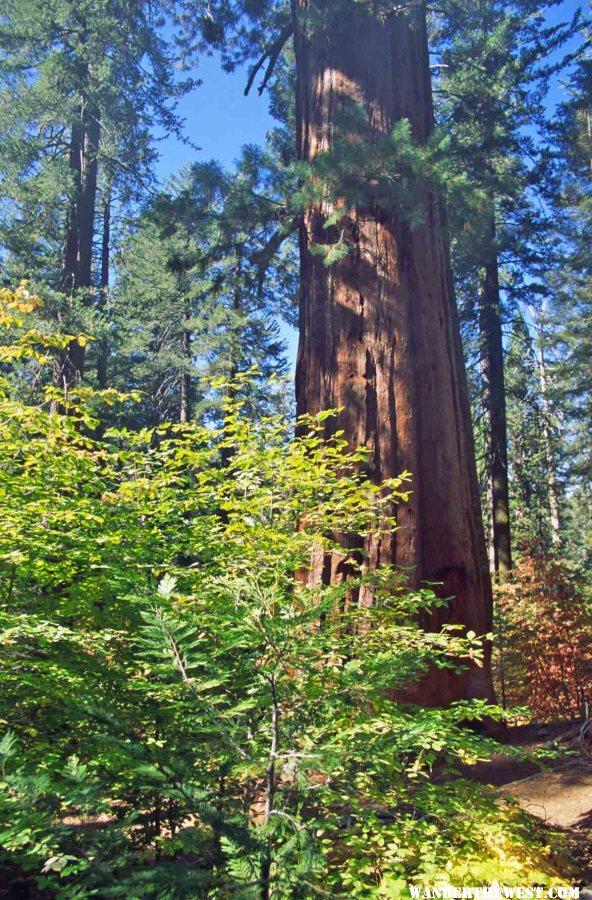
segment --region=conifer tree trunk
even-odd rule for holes
[[[555,467],[555,457],[552,436],[551,414],[548,393],[548,386],[547,371],[543,343],[542,328],[539,338],[539,345],[536,356],[539,373],[543,419],[543,434],[547,466],[547,482],[550,522],[551,542],[556,549],[561,543],[559,495]]]
[[[381,208],[372,203],[347,211],[346,228],[351,251],[328,267],[313,246],[329,242],[332,232],[324,226],[334,207],[322,200],[306,208],[300,233],[301,265],[300,336],[296,382],[298,414],[344,407],[329,427],[342,429],[351,446],[367,445],[370,450],[370,475],[377,483],[408,470],[413,474],[412,499],[397,510],[398,530],[380,541],[365,542],[369,565],[392,563],[407,569],[411,586],[440,581],[439,594],[455,599],[431,618],[428,626],[436,629],[444,621],[462,623],[480,635],[491,630],[492,600],[482,523],[466,382],[440,198],[424,190],[424,222],[413,227],[398,208]],[[373,13],[367,4],[306,0],[293,0],[297,73],[297,117],[299,157],[312,163],[320,152],[331,150],[340,134],[340,113],[353,104],[364,111],[372,135],[383,136],[402,118],[409,119],[415,141],[425,143],[434,125],[424,6],[412,4],[405,12]],[[485,666],[457,676],[441,671],[428,675],[409,696],[424,703],[445,703],[459,697],[493,697],[488,659]],[[336,555],[310,576],[338,581],[345,576],[344,559]],[[343,550],[359,548],[360,541],[352,537]],[[373,602],[367,592],[356,599],[361,604]]]
[[[84,138],[84,134],[80,121],[72,125],[69,154],[69,165],[74,177],[74,193],[67,216],[60,277],[60,287],[63,292],[71,293],[79,281],[79,234],[78,205],[82,187],[82,150]]]
[[[82,107],[80,121],[72,126],[69,160],[74,177],[74,193],[67,219],[59,289],[68,295],[81,288],[89,288],[92,283],[92,263],[95,210],[97,187],[98,153],[100,130],[98,114],[94,108]],[[57,355],[54,370],[54,385],[66,390],[77,382],[84,373],[85,349],[74,340]]]
[[[99,116],[98,111],[92,107],[84,112],[84,139],[81,160],[81,190],[78,213],[79,227],[79,287],[90,287],[92,283],[92,272],[93,246],[98,168],[98,154],[100,133]]]
[[[493,572],[503,581],[511,569],[511,542],[510,525],[505,388],[498,260],[495,244],[495,225],[493,214],[488,228],[487,255],[479,287],[479,324],[485,436],[485,459],[487,483],[488,517],[490,522],[491,558]]]
[[[110,243],[111,206],[109,191],[107,189],[107,196],[103,204],[103,223],[101,247],[101,264],[100,297],[101,309],[104,310],[108,299],[109,283]],[[108,385],[108,362],[109,350],[107,338],[103,337],[100,342],[97,364],[97,381],[100,389],[106,389]]]
[[[192,381],[191,376],[188,370],[184,369],[181,375],[180,403],[179,420],[182,424],[190,421],[193,413],[192,405]],[[192,335],[189,329],[184,329],[182,338],[183,346],[183,356],[187,366],[191,363],[191,355],[192,351],[191,344]],[[185,319],[189,320],[191,312],[188,306],[185,309]]]

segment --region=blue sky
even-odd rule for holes
[[[157,171],[160,179],[165,180],[186,164],[196,160],[205,161],[215,158],[226,167],[231,167],[233,162],[239,155],[242,146],[249,143],[262,144],[273,121],[268,112],[268,96],[259,96],[255,86],[246,98],[244,92],[249,70],[242,68],[232,73],[225,73],[221,68],[219,56],[203,57],[191,75],[202,80],[202,84],[181,100],[178,109],[179,113],[185,120],[185,130],[189,139],[201,149],[197,151],[174,138],[170,138],[160,144],[161,157]]]
[[[214,158],[230,169],[245,143],[263,144],[268,129],[273,128],[274,121],[268,113],[268,96],[259,96],[255,85],[247,97],[243,96],[248,77],[248,69],[242,68],[232,73],[223,72],[218,55],[210,57],[204,57],[191,75],[202,80],[202,84],[181,101],[178,111],[186,120],[185,131],[191,142],[200,147],[198,151],[174,138],[170,138],[160,144],[161,157],[157,170],[158,177],[164,181],[186,164],[196,160],[205,161]],[[287,356],[291,369],[295,367],[298,338],[297,331],[285,323],[280,322],[281,335],[287,346]]]

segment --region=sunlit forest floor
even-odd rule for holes
[[[580,724],[571,726],[564,721],[541,725],[536,723],[509,728],[506,739],[507,743],[531,752],[546,748],[556,749],[558,755],[543,766],[535,762],[519,760],[499,754],[487,761],[467,768],[463,773],[467,778],[500,788],[500,793],[514,798],[527,813],[540,819],[551,829],[559,829],[564,832],[570,852],[576,861],[582,881],[587,884],[592,883],[592,757],[582,750],[578,737]]]

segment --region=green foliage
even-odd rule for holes
[[[390,134],[377,133],[369,124],[367,114],[361,105],[352,104],[342,110],[336,125],[338,132],[331,150],[320,153],[312,164],[298,163],[295,169],[301,178],[301,189],[292,197],[295,210],[301,209],[312,203],[320,206],[325,216],[324,226],[327,231],[327,242],[314,248],[329,265],[345,255],[350,248],[349,232],[352,226],[347,216],[354,210],[395,209],[414,228],[424,222],[427,200],[435,190],[461,215],[474,207],[479,190],[471,185],[466,173],[455,170],[449,163],[450,143],[445,133],[436,129],[425,145],[419,144],[412,134],[409,120],[403,119],[397,122]]]
[[[562,105],[554,133],[558,144],[557,183],[554,198],[554,211],[557,218],[555,236],[560,254],[561,267],[546,270],[546,283],[550,298],[546,340],[553,382],[551,399],[561,426],[563,465],[570,487],[564,508],[566,551],[583,578],[588,581],[592,563],[591,487],[592,481],[592,447],[589,424],[592,416],[592,348],[590,342],[592,315],[592,264],[590,256],[590,238],[592,227],[591,123],[592,97],[592,64],[589,49],[579,61],[569,83],[570,99]]]
[[[82,4],[61,0],[41,4],[32,0],[12,0],[3,6],[0,29],[3,52],[0,62],[0,107],[4,126],[0,148],[0,183],[4,200],[0,217],[0,238],[10,252],[10,272],[17,277],[31,277],[31,269],[55,288],[66,218],[75,183],[69,156],[73,129],[79,128],[90,111],[99,127],[98,158],[103,187],[111,185],[123,195],[138,196],[138,186],[150,180],[150,167],[155,157],[150,130],[156,126],[178,133],[180,124],[175,112],[175,102],[192,84],[174,79],[171,53],[158,28],[159,12],[155,5],[139,3],[132,6],[100,0]]]
[[[131,5],[114,0],[92,0],[82,3],[60,0],[41,3],[31,0],[8,0],[0,15],[0,108],[4,127],[0,147],[0,254],[3,277],[10,284],[23,278],[42,286],[45,302],[40,318],[42,328],[77,334],[84,332],[96,335],[99,364],[104,373],[106,334],[105,307],[110,247],[109,228],[116,232],[124,211],[144,196],[153,179],[152,168],[157,157],[153,132],[181,134],[175,103],[194,83],[175,74],[172,41],[164,38],[165,5],[139,2]],[[57,348],[55,369],[49,374],[56,384],[73,383],[82,375],[86,353],[73,343]],[[20,386],[24,397],[34,393],[40,382],[26,379]],[[95,246],[99,220],[104,233],[100,254]]]
[[[117,254],[117,285],[111,293],[110,316],[113,323],[109,366],[111,383],[122,390],[140,389],[145,397],[125,424],[154,425],[170,420],[199,419],[219,413],[220,392],[212,389],[213,379],[230,379],[235,373],[257,367],[258,392],[251,392],[251,412],[268,410],[279,403],[278,391],[271,388],[269,377],[285,373],[284,345],[279,336],[279,319],[292,319],[296,284],[294,249],[283,221],[286,217],[282,196],[282,180],[272,156],[253,147],[245,147],[235,172],[226,172],[215,162],[190,166],[144,208]]]
[[[340,550],[339,533],[376,533],[392,527],[391,503],[406,501],[406,477],[375,487],[364,477],[365,449],[348,450],[340,433],[327,443],[322,437],[325,414],[301,421],[301,437],[293,438],[290,424],[275,416],[249,421],[239,400],[228,399],[221,428],[176,423],[143,430],[109,429],[96,438],[96,419],[79,397],[70,396],[68,416],[18,404],[1,393],[0,526],[1,641],[0,852],[60,897],[260,897],[268,887],[278,896],[396,896],[405,881],[457,877],[465,883],[481,882],[487,869],[475,865],[497,847],[496,878],[551,880],[561,876],[528,821],[470,784],[448,777],[456,764],[482,759],[495,745],[465,727],[467,722],[498,714],[483,702],[461,703],[446,709],[422,709],[398,703],[393,694],[432,664],[442,668],[481,663],[481,641],[453,625],[434,635],[417,627],[417,613],[439,602],[429,590],[410,594],[401,575],[387,567],[368,573],[363,558],[352,562],[350,579],[339,585],[316,584],[305,576],[313,559]],[[375,604],[363,609],[350,601],[359,585],[371,582]],[[129,402],[108,391],[93,402]]]
[[[549,234],[549,223],[539,199],[543,191],[547,151],[537,137],[545,122],[545,98],[550,76],[563,67],[562,49],[576,29],[576,22],[550,25],[546,17],[555,0],[533,3],[529,0],[513,0],[503,3],[496,0],[480,5],[447,0],[434,18],[433,46],[439,58],[434,87],[438,120],[448,136],[448,166],[463,173],[474,190],[465,194],[469,205],[450,204],[454,267],[461,293],[471,290],[476,294],[475,278],[494,250],[499,254],[503,265],[502,287],[513,301],[530,297],[531,282],[537,280],[537,264],[545,253],[545,239]],[[489,229],[493,217],[494,233]]]

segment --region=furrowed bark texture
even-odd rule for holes
[[[308,207],[300,232],[302,285],[296,388],[298,414],[315,413],[323,409],[344,407],[330,427],[343,429],[351,446],[367,445],[371,451],[370,472],[376,483],[407,470],[414,476],[411,501],[397,509],[398,531],[366,546],[371,566],[389,562],[408,569],[410,585],[417,587],[427,582],[442,582],[437,593],[455,600],[429,618],[430,629],[446,622],[462,623],[479,634],[491,631],[491,591],[481,516],[466,382],[440,198],[426,192],[424,223],[413,228],[399,210],[371,206],[348,211],[347,231],[352,246],[347,256],[329,266],[311,248],[329,241],[325,220],[334,208],[326,202]],[[354,103],[364,110],[372,134],[388,134],[399,119],[408,118],[416,141],[424,144],[433,128],[433,114],[425,18],[421,5],[377,19],[362,4],[340,4],[339,15],[333,10],[329,28],[314,24],[317,12],[331,13],[332,3],[294,0],[299,158],[309,162],[334,146],[341,110]],[[493,697],[488,661],[485,667],[456,676],[442,671],[430,673],[407,698],[440,705],[460,697]],[[343,577],[344,560],[337,554],[329,563],[325,559],[323,577],[334,581]],[[359,596],[359,603],[371,603],[371,596]]]

